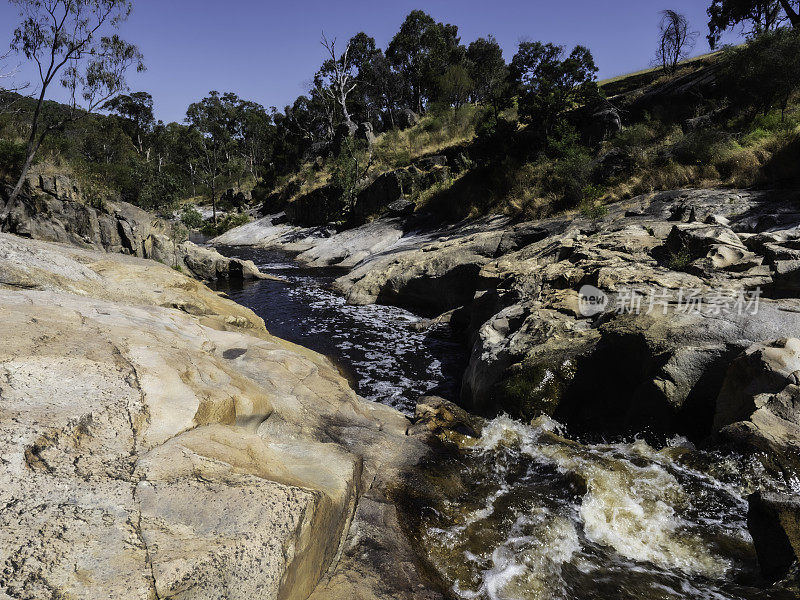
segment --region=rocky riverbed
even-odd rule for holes
[[[0,442],[3,446],[0,501],[0,592],[11,598],[400,598],[433,600],[439,598],[795,598],[798,593],[800,398],[800,215],[794,194],[721,190],[686,190],[635,198],[594,219],[572,215],[521,224],[499,216],[442,227],[412,216],[391,216],[345,232],[326,226],[302,229],[270,216],[230,232],[214,242],[233,259],[201,247],[236,285],[226,288],[239,305],[173,267],[145,258],[159,235],[145,213],[122,244],[126,207],[88,207],[39,179],[20,205],[4,208],[3,223],[17,234],[0,233],[0,332]],[[433,365],[432,341],[445,330],[468,357],[460,368],[420,371],[420,362]],[[266,259],[270,248],[290,253],[302,270]],[[248,264],[254,283],[230,270]],[[334,360],[281,337],[318,347]]]
[[[547,566],[534,556],[528,566],[518,564],[528,538],[535,546],[551,534],[532,526],[529,513],[518,528],[505,529],[497,523],[516,523],[524,512],[538,510],[525,481],[551,469],[568,475],[560,515],[578,533],[569,557],[595,554],[596,565],[620,563],[617,571],[650,573],[631,589],[667,589],[665,597],[757,597],[763,584],[751,549],[759,548],[761,572],[770,582],[778,578],[760,538],[758,511],[780,521],[783,578],[797,556],[796,499],[800,451],[800,414],[797,410],[800,334],[800,217],[796,193],[731,190],[682,190],[638,197],[609,207],[604,216],[569,215],[519,224],[501,216],[436,228],[415,217],[390,217],[342,232],[330,227],[300,228],[269,216],[224,235],[217,243],[281,249],[294,253],[298,262],[311,267],[339,266],[346,271],[330,285],[353,305],[389,304],[428,316],[431,327],[447,323],[471,355],[461,381],[460,404],[491,419],[502,413],[517,419],[501,427],[499,447],[479,445],[481,460],[488,465],[474,480],[506,471],[483,489],[472,489],[431,508],[435,517],[420,526],[455,536],[445,543],[440,571],[463,598],[524,597],[525,578]],[[563,447],[582,441],[575,457],[542,456],[538,425],[521,433],[512,431],[542,417],[571,432]],[[747,495],[774,489],[785,498],[765,508]],[[620,485],[635,491],[624,508],[610,501]],[[573,577],[559,597],[586,597]],[[605,526],[587,519],[587,502],[597,508]],[[690,590],[682,584],[691,573],[707,579]],[[676,531],[663,545],[647,531]],[[506,538],[482,544],[489,531],[505,531]],[[464,502],[474,502],[477,517],[465,517]],[[692,465],[693,475],[672,455],[678,452]],[[476,527],[469,540],[453,547],[454,541]],[[553,568],[560,574],[572,558],[563,558]],[[727,481],[718,472],[727,468],[739,475]],[[706,491],[716,487],[727,491],[715,499]],[[496,509],[500,497],[508,497],[511,507]],[[734,579],[751,591],[725,587]],[[652,574],[652,568],[666,570],[666,579]],[[596,554],[596,543],[615,552]],[[697,539],[687,533],[695,528],[704,532]],[[639,524],[625,526],[625,517]]]

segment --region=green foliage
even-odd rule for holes
[[[686,135],[673,146],[673,153],[676,159],[683,164],[690,165],[711,165],[728,157],[739,147],[729,134],[715,130],[699,130]]]
[[[155,171],[147,174],[141,188],[139,196],[138,203],[141,207],[155,212],[161,215],[169,216],[173,213],[179,202],[181,189],[177,180],[168,173]]]
[[[183,209],[181,213],[181,221],[187,228],[195,230],[200,229],[203,225],[203,219],[201,214],[192,206],[188,206]]]
[[[215,237],[220,235],[234,228],[248,223],[250,219],[248,215],[244,213],[230,213],[219,219],[216,225],[211,222],[206,222],[202,228],[202,232],[207,235]]]
[[[612,141],[612,146],[620,148],[628,148],[644,146],[652,142],[656,137],[656,133],[651,125],[645,122],[640,123],[636,123],[623,129]]]
[[[0,139],[0,177],[7,176],[15,179],[19,177],[22,164],[25,159],[25,145],[16,141]]]
[[[565,48],[551,43],[531,42],[522,42],[511,64],[511,73],[519,95],[519,111],[520,119],[548,133],[568,109],[591,102],[599,98],[599,93],[595,80],[597,69],[590,51],[582,46],[576,46],[569,55],[565,57]]]
[[[582,215],[590,219],[596,220],[604,217],[608,213],[606,206],[601,203],[601,199],[606,193],[605,187],[595,184],[591,184],[584,187],[581,191],[583,197],[579,206],[579,210]]]
[[[438,99],[440,77],[452,65],[462,64],[465,58],[465,49],[460,44],[457,26],[436,22],[431,16],[420,10],[414,10],[408,15],[397,33],[387,47],[386,57],[403,78],[403,95],[406,105],[418,111],[422,110],[426,101],[434,101]]]
[[[726,49],[722,60],[723,68],[721,80],[729,98],[735,105],[766,115],[772,108],[779,108],[783,117],[790,99],[800,88],[800,32],[792,29],[780,29],[760,34],[742,47]]]
[[[713,0],[707,12],[709,17],[708,28],[709,28],[708,41],[713,50],[719,42],[724,31],[740,26],[750,35],[754,35],[771,30],[788,19],[796,26],[800,23],[797,17],[796,9],[791,8],[791,3],[780,0]],[[785,11],[786,6],[794,13],[790,15]]]
[[[367,153],[366,142],[352,138],[346,138],[339,153],[334,159],[330,167],[331,183],[340,191],[342,204],[348,214],[354,208],[359,189],[359,183],[366,175],[369,167],[370,159]]]
[[[508,93],[509,83],[509,71],[504,59],[502,49],[492,35],[485,38],[480,38],[470,43],[467,49],[467,62],[470,76],[474,83],[473,97],[476,102],[492,107],[496,119],[501,110],[509,105],[511,97]]]
[[[674,271],[686,271],[693,261],[692,255],[688,247],[684,245],[680,249],[669,254],[667,266],[670,269]]]

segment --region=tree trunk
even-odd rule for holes
[[[21,192],[23,186],[32,163],[35,156],[35,149],[29,152],[23,165],[20,176],[11,194],[7,203],[7,206],[11,206]]]
[[[797,10],[796,11],[789,0],[778,0],[781,6],[785,12],[790,22],[795,29],[800,29],[800,15]]]

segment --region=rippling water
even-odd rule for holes
[[[443,574],[459,598],[496,600],[593,599],[771,599],[796,598],[793,593],[759,590],[756,558],[746,524],[746,495],[756,483],[778,485],[767,480],[757,461],[694,451],[685,440],[675,439],[659,451],[641,440],[610,444],[579,444],[560,435],[561,426],[546,417],[529,426],[504,416],[490,422],[481,439],[466,451],[462,467],[466,490],[441,506],[429,509],[424,518],[424,544],[435,567]]]
[[[463,349],[443,331],[433,332],[419,331],[414,327],[421,319],[409,312],[396,307],[347,305],[343,297],[330,291],[329,286],[338,274],[335,270],[303,270],[282,252],[239,248],[221,248],[224,254],[254,261],[262,271],[283,278],[284,282],[268,280],[245,284],[237,289],[224,288],[232,299],[251,309],[264,319],[269,331],[277,336],[320,352],[334,359],[350,376],[358,393],[365,398],[390,405],[412,415],[416,399],[427,394],[436,394],[452,400],[457,399],[459,378],[466,359]]]
[[[640,440],[600,444],[568,440],[559,424],[545,418],[529,425],[501,416],[490,422],[481,439],[467,445],[456,460],[463,489],[442,504],[426,508],[420,522],[425,553],[456,598],[468,600],[674,600],[686,598],[708,600],[780,600],[797,597],[787,592],[759,589],[756,558],[746,526],[746,495],[757,486],[782,487],[767,479],[756,461],[695,451],[685,440],[675,439],[657,449]],[[327,289],[337,273],[302,270],[280,253],[245,249],[222,249],[225,254],[254,260],[264,271],[283,277],[286,282],[264,281],[226,290],[232,298],[261,315],[272,333],[330,356],[348,370],[361,396],[413,413],[415,399],[432,392],[455,400],[465,356],[457,344],[442,334],[421,333],[414,326],[420,319],[403,309],[379,306],[353,307]]]

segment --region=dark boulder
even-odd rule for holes
[[[621,118],[616,108],[608,106],[603,108],[592,114],[590,125],[590,132],[589,136],[592,143],[598,143],[604,140],[610,139],[622,131],[623,127]]]
[[[442,167],[448,165],[448,160],[446,156],[442,155],[435,155],[433,156],[425,157],[418,160],[413,164],[418,168],[422,170],[428,170],[432,169],[436,167]]]
[[[398,128],[405,129],[412,127],[419,123],[420,118],[413,110],[406,108],[398,112],[395,118],[395,123]]]
[[[290,223],[306,227],[323,225],[340,218],[345,208],[340,188],[330,184],[316,189],[299,197],[285,206],[285,211]]]
[[[628,176],[633,173],[635,166],[635,161],[630,152],[620,148],[613,148],[595,159],[592,164],[592,172],[594,181],[600,183],[615,178]]]
[[[800,557],[800,499],[794,496],[767,492],[757,492],[748,496],[748,506],[747,524],[755,547],[762,576],[771,583],[784,579],[790,572]]]
[[[371,147],[376,141],[376,136],[375,136],[372,124],[368,122],[360,123],[355,133],[355,138],[359,140],[364,141]]]
[[[347,121],[338,125],[334,133],[334,138],[332,146],[332,150],[335,152],[339,152],[346,140],[353,138],[358,130],[358,126],[351,121]]]
[[[377,213],[386,207],[403,198],[404,194],[404,185],[408,186],[409,181],[407,170],[396,170],[382,174],[358,194],[352,217],[356,221],[362,222],[368,217]]]

